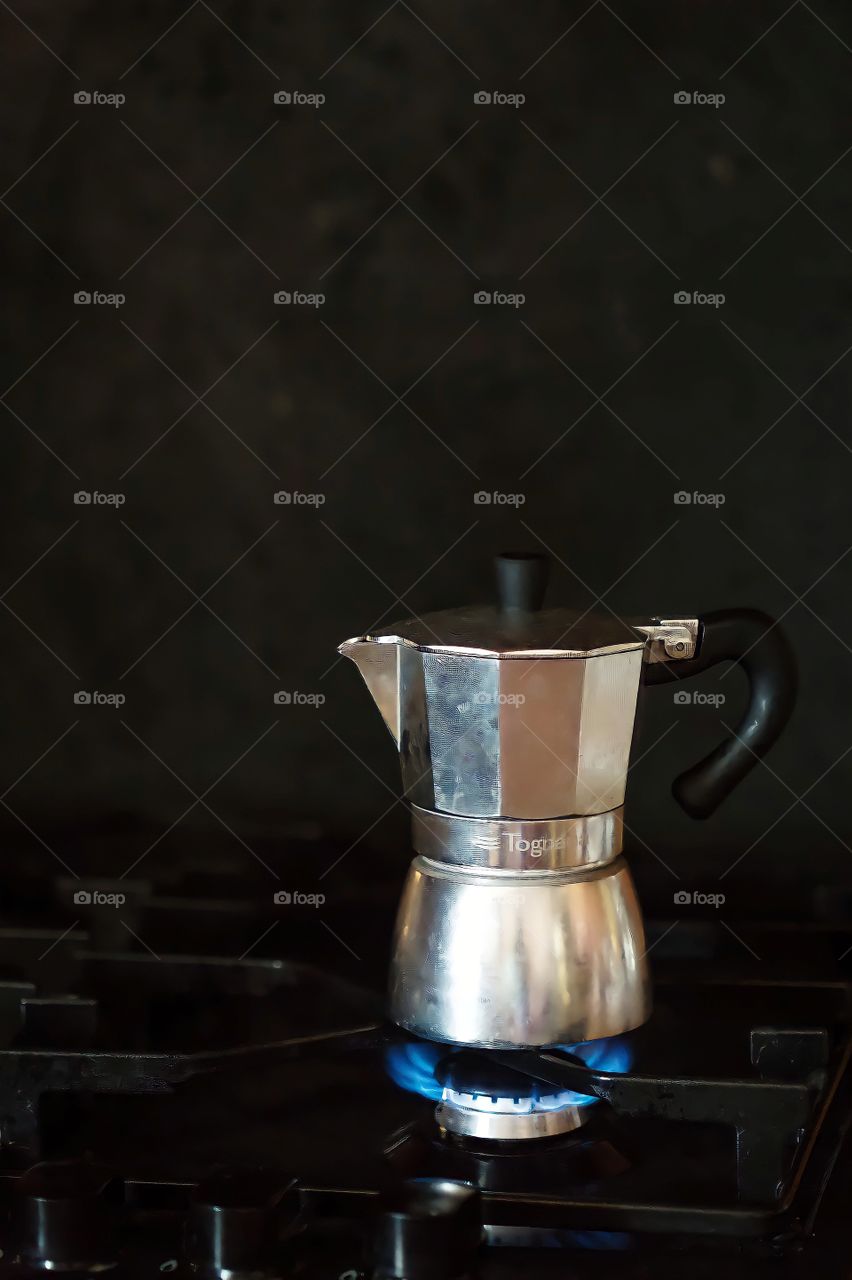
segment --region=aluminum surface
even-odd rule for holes
[[[507,1048],[572,1043],[619,1034],[643,1023],[651,1011],[643,925],[629,869],[621,858],[599,870],[575,873],[527,871],[517,873],[462,870],[417,856],[410,867],[397,918],[390,981],[390,1016],[395,1022],[425,1039],[482,1047]]]
[[[491,1140],[524,1140],[555,1136],[577,1130],[587,1120],[592,1109],[587,1106],[577,1107],[570,1104],[550,1110],[519,1112],[484,1111],[474,1107],[464,1106],[453,1100],[444,1100],[435,1109],[435,1120],[440,1127],[459,1136]]]
[[[432,614],[344,642],[339,651],[356,663],[399,749],[404,792],[420,808],[474,817],[547,818],[602,813],[622,805],[643,661],[677,661],[694,655],[698,622],[682,619],[627,624],[614,617],[559,610],[538,611],[515,619],[496,609],[472,608]]]
[[[636,627],[612,615],[558,608],[516,614],[491,607],[468,606],[407,619],[378,630],[365,637],[378,643],[399,643],[417,648],[465,656],[577,658],[644,648],[645,638]]]
[[[643,655],[643,646],[590,659],[500,659],[420,650],[412,647],[365,640],[342,645],[342,651],[355,661],[399,747],[404,790],[410,800],[421,808],[477,817],[547,818],[607,812],[622,805]]]
[[[587,817],[525,820],[474,818],[435,812],[412,806],[412,844],[416,852],[435,861],[470,867],[513,870],[548,870],[599,866],[611,861],[621,852],[623,835],[623,807]]]

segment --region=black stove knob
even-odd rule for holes
[[[280,1262],[282,1247],[298,1228],[300,1215],[300,1198],[296,1179],[254,1172],[229,1172],[213,1175],[199,1184],[194,1193],[187,1227],[186,1254],[193,1268],[203,1276],[216,1277],[242,1272],[274,1274]]]
[[[454,1280],[471,1274],[482,1239],[480,1192],[469,1184],[438,1178],[419,1178],[405,1181],[382,1199],[382,1209],[373,1240],[372,1263],[374,1280]]]
[[[113,1267],[118,1251],[118,1211],[123,1199],[123,1182],[106,1167],[82,1161],[42,1162],[29,1169],[19,1181],[18,1190],[23,1199],[20,1205],[20,1255],[23,1262],[33,1268],[68,1273],[84,1273]]]

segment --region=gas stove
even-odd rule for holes
[[[659,1276],[780,1276],[845,1276],[846,1207],[852,1176],[846,1133],[852,1113],[852,974],[842,956],[852,945],[852,925],[651,918],[647,927],[656,1003],[647,1023],[621,1037],[545,1050],[474,1050],[425,1041],[383,1020],[387,929],[386,909],[362,902],[357,961],[335,939],[345,925],[308,908],[282,929],[274,894],[246,892],[244,870],[216,890],[186,894],[172,867],[161,881],[122,880],[125,906],[91,907],[72,929],[64,920],[5,922],[0,934],[0,1169],[1,1275],[11,1278],[50,1269],[78,1274],[341,1277]],[[102,878],[76,883],[78,894],[107,893]]]

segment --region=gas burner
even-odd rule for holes
[[[504,1142],[563,1136],[584,1125],[597,1099],[569,1090],[556,1090],[518,1069],[498,1062],[473,1048],[452,1050],[449,1046],[411,1039],[391,1045],[386,1053],[386,1071],[399,1086],[438,1103],[434,1116],[441,1129],[458,1137]],[[561,1054],[588,1068],[620,1073],[629,1071],[633,1055],[627,1038],[622,1036],[557,1047]]]
[[[577,1095],[570,1092],[555,1092],[546,1085],[486,1059],[476,1051],[462,1052],[443,1059],[437,1066],[436,1077],[442,1088],[440,1101],[434,1114],[440,1128],[459,1137],[501,1141],[514,1141],[555,1137],[579,1129],[588,1117],[590,1107],[578,1103]]]

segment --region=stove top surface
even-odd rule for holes
[[[263,925],[275,902],[241,914],[238,897],[166,894],[129,886],[136,904],[110,916],[85,911],[76,925],[7,921],[0,931],[0,1275],[21,1275],[53,1263],[88,1275],[107,1265],[116,1276],[154,1273],[354,1277],[377,1274],[401,1256],[413,1276],[476,1275],[662,1276],[779,1275],[845,1276],[846,1203],[852,1187],[852,1164],[844,1144],[850,1117],[850,974],[843,957],[852,933],[845,925],[790,925],[740,921],[652,922],[648,930],[656,1004],[649,1022],[630,1035],[630,1070],[555,1052],[469,1053],[450,1082],[472,1097],[477,1070],[498,1101],[507,1078],[542,1097],[594,1095],[579,1124],[525,1141],[494,1141],[437,1123],[435,1106],[445,1080],[427,1080],[428,1099],[392,1080],[417,1041],[383,1020],[382,951],[389,929],[381,912],[361,930],[376,941],[375,955],[352,958],[341,921],[308,908],[284,928]],[[343,945],[317,947],[323,928]]]

